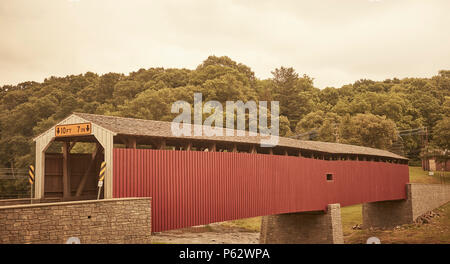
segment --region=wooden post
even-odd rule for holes
[[[160,143],[159,141],[159,145],[158,149],[163,150],[161,149],[165,149],[166,145],[166,143],[165,139],[161,139]]]
[[[120,137],[120,140],[124,143],[125,147],[125,148],[129,148],[136,149],[136,144],[137,146],[136,139],[137,138],[127,137]]]
[[[273,155],[273,148],[269,148],[269,154],[272,155]]]
[[[257,152],[255,145],[252,145],[250,151],[250,153],[254,154],[258,153]]]
[[[69,154],[70,152],[77,142],[77,140],[76,140],[72,142],[71,141],[69,148],[68,149]]]
[[[235,144],[233,144],[233,147],[232,152],[237,152],[237,145]]]
[[[70,184],[69,165],[69,142],[63,142],[62,150],[63,156],[63,198],[69,198],[71,195]]]
[[[137,144],[136,142],[136,138],[129,138],[128,143],[128,148],[136,149]]]
[[[186,148],[185,146],[186,151],[191,151],[192,147],[192,143],[190,142],[189,141],[186,145]]]
[[[285,154],[283,155],[288,156],[288,152],[285,148],[284,153]]]
[[[298,152],[298,157],[302,157],[301,151]]]
[[[86,171],[85,172],[77,188],[76,195],[77,197],[81,196],[88,178],[89,172],[94,164],[96,159],[97,159],[98,154],[101,152],[100,149],[101,145],[97,143],[94,151],[91,156],[91,160]]]
[[[216,150],[216,143],[212,143],[210,146],[210,151],[211,151],[215,152]]]

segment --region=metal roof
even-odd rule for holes
[[[268,137],[262,135],[250,136],[247,130],[244,136],[236,136],[237,130],[231,130],[224,128],[223,136],[173,136],[171,129],[171,122],[140,119],[101,115],[82,113],[72,113],[74,115],[91,122],[112,132],[120,135],[139,136],[158,137],[170,139],[191,139],[223,142],[253,144],[260,144],[261,140]],[[351,154],[377,156],[397,159],[408,160],[406,158],[391,152],[384,150],[372,148],[345,144],[314,141],[299,140],[282,137],[279,137],[278,146],[335,154]],[[226,136],[226,131],[231,131],[234,136]],[[195,126],[192,125],[192,132]]]

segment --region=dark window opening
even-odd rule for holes
[[[333,179],[333,174],[329,174],[331,173],[327,174],[326,173],[326,177],[327,181],[332,181]]]

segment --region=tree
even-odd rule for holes
[[[113,101],[115,105],[119,105],[123,104],[126,100],[130,100],[134,98],[136,95],[142,91],[142,86],[140,82],[131,80],[124,80],[117,82],[114,86],[113,97],[112,101]]]
[[[388,119],[384,116],[378,116],[371,114],[358,114],[350,118],[341,123],[341,130],[340,137],[341,143],[345,143],[376,148],[383,149],[388,149],[392,144],[393,140],[395,140],[397,136],[397,132],[395,124],[393,121]]]
[[[172,103],[178,100],[184,100],[192,104],[194,92],[202,92],[204,101],[217,100],[223,104],[227,101],[269,101],[276,100],[280,102],[280,135],[290,136],[293,130],[297,134],[314,130],[316,134],[315,140],[334,142],[337,128],[340,142],[387,149],[396,136],[395,129],[405,130],[426,127],[431,131],[430,140],[441,148],[448,148],[448,121],[450,110],[450,70],[442,70],[431,78],[393,78],[382,81],[362,80],[338,88],[330,87],[320,90],[313,86],[313,78],[306,75],[301,76],[292,68],[281,67],[273,70],[273,78],[263,80],[257,79],[250,67],[224,56],[210,56],[193,70],[154,68],[138,70],[129,74],[109,73],[101,75],[90,72],[80,75],[69,75],[65,77],[50,77],[41,82],[23,82],[16,85],[5,85],[0,87],[0,166],[25,166],[32,161],[34,153],[31,139],[75,111],[91,113],[170,121],[177,115],[170,113]],[[423,146],[420,135],[402,136],[406,154],[409,158],[417,158]]]
[[[446,115],[442,120],[438,121],[433,129],[433,141],[435,145],[444,150],[450,150],[450,117]]]
[[[114,91],[114,87],[118,81],[119,81],[123,78],[123,74],[112,73],[108,73],[106,74],[101,76],[99,80],[98,81],[97,96],[96,96],[99,101],[102,102],[112,97]]]
[[[313,102],[314,96],[317,96],[317,90],[313,86],[313,80],[305,75],[301,79],[292,67],[288,68],[282,67],[276,69],[272,72],[273,76],[272,83],[273,81],[273,98],[280,102],[280,114],[288,117],[291,122],[291,128],[294,129],[294,125],[306,114],[313,110]]]
[[[336,129],[340,121],[338,115],[332,112],[326,113],[320,110],[313,112],[309,113],[298,122],[295,130],[297,134],[303,134],[309,132],[315,132],[316,136],[312,139],[316,140],[328,142],[336,142]]]

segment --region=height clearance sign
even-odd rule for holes
[[[90,123],[80,123],[78,124],[59,125],[55,127],[55,136],[58,137],[69,136],[73,136],[88,135],[92,133],[92,124]]]

